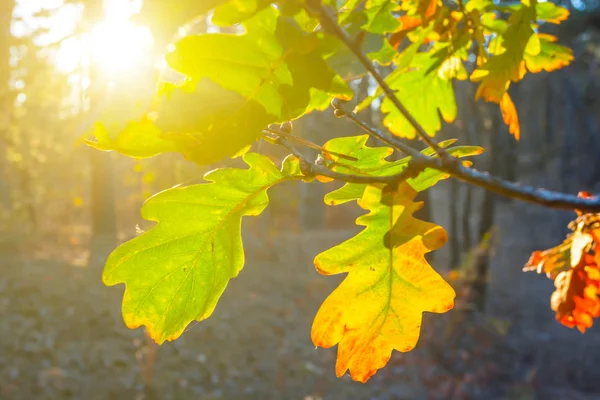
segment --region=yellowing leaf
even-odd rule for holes
[[[516,140],[520,140],[520,126],[518,118],[518,114],[515,106],[507,91],[505,92],[502,99],[499,104],[503,119],[504,123],[509,127],[509,132],[513,135]]]
[[[558,24],[568,18],[570,13],[568,9],[557,5],[550,1],[536,3],[536,8],[537,20],[544,21],[550,23]]]
[[[338,345],[336,373],[339,378],[349,369],[353,380],[365,382],[388,362],[393,349],[405,352],[413,349],[419,338],[423,311],[444,313],[453,307],[455,292],[427,262],[424,257],[426,253],[441,247],[447,239],[444,229],[434,224],[415,219],[412,215],[423,204],[412,202],[417,193],[406,182],[393,189],[368,186],[359,205],[370,212],[357,219],[357,224],[367,227],[353,238],[318,255],[315,259],[315,266],[320,273],[326,275],[348,273],[347,277],[323,303],[314,320],[311,335],[315,346],[327,348]]]
[[[481,82],[476,93],[476,98],[482,97],[487,101],[500,103],[511,81],[516,82],[522,79],[526,72],[524,60],[526,47],[536,51],[537,46],[536,39],[532,39],[534,32],[531,25],[535,17],[535,10],[530,7],[523,6],[509,17],[507,30],[502,36],[502,45],[505,51],[491,57],[481,66],[474,70],[471,76],[471,80]]]
[[[555,36],[547,34],[537,34],[540,44],[540,48],[537,54],[531,54],[527,51],[524,57],[527,69],[533,73],[537,73],[543,70],[549,72],[565,67],[573,60],[573,55],[572,50],[564,46],[555,43],[557,39]]]

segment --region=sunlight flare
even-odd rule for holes
[[[153,63],[152,53],[153,39],[151,31],[146,27],[135,24],[129,20],[136,11],[133,3],[115,1],[106,3],[105,18],[90,28],[87,32],[69,38],[63,41],[56,55],[56,67],[63,72],[70,72],[80,67],[92,67],[99,73],[115,78],[119,76],[133,74],[139,69]]]

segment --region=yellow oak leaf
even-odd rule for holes
[[[448,240],[445,230],[437,225],[416,219],[411,215],[423,205],[413,201],[417,193],[406,181],[395,188],[372,186],[367,187],[359,204],[370,213],[358,218],[356,222],[366,228],[356,236],[318,255],[315,259],[315,266],[320,273],[326,275],[348,273],[347,277],[323,303],[314,320],[311,335],[315,346],[328,348],[338,344],[336,373],[339,378],[349,369],[353,380],[365,382],[389,361],[393,350],[407,352],[414,348],[419,338],[423,311],[442,313],[452,309],[456,292],[426,261],[425,254],[442,246]]]

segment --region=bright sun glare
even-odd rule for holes
[[[152,34],[148,28],[134,24],[129,20],[134,12],[132,4],[124,1],[115,0],[106,2],[105,18],[94,26],[87,34],[69,38],[63,42],[56,56],[57,67],[62,71],[69,72],[82,65],[89,65],[99,68],[99,71],[111,77],[118,75],[133,73],[137,69],[153,62],[150,58],[153,41]]]

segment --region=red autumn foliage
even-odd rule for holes
[[[535,270],[539,273],[545,273],[550,279],[554,279],[556,289],[551,297],[551,309],[556,312],[556,319],[562,324],[570,328],[576,327],[582,333],[592,326],[594,318],[600,317],[600,269],[599,265],[600,257],[600,214],[584,214],[576,209],[578,217],[568,225],[574,231],[559,245],[547,250],[534,252],[525,267],[524,271]],[[587,198],[592,197],[588,192],[580,192],[578,197]]]
[[[557,320],[564,325],[571,328],[575,327],[583,333],[588,328],[592,327],[593,319],[600,316],[600,299],[598,296],[600,289],[600,270],[596,261],[596,257],[587,255],[581,259],[580,264],[570,270],[559,273],[555,280],[556,289],[551,298],[551,307],[556,313]]]

